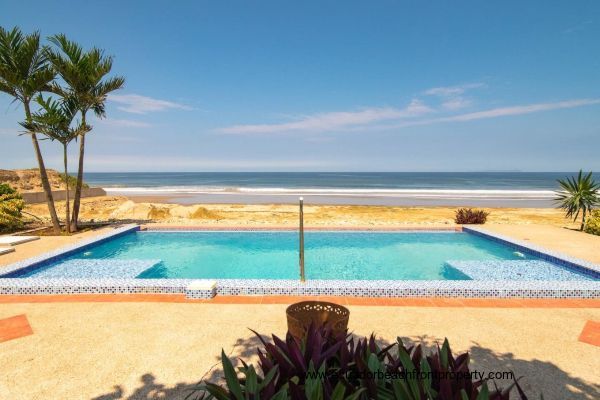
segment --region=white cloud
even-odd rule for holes
[[[450,86],[444,86],[432,88],[425,91],[424,93],[429,96],[436,96],[447,97],[456,96],[462,94],[470,89],[475,89],[485,87],[485,83],[468,83],[464,85]]]
[[[598,104],[600,103],[600,99],[577,99],[573,100],[550,103],[541,103],[526,105],[516,106],[497,108],[489,110],[464,114],[446,118],[446,120],[453,121],[467,121],[479,119],[507,116],[527,114],[558,109],[573,108],[582,106]]]
[[[463,85],[444,87],[439,87],[428,89],[423,93],[426,95],[439,97],[442,101],[441,105],[443,109],[450,110],[450,111],[465,108],[472,104],[471,100],[463,96],[467,90],[485,87],[485,84],[481,83],[472,83]]]
[[[238,125],[222,128],[219,131],[223,133],[234,134],[276,133],[300,131],[309,132],[318,132],[339,130],[387,120],[393,120],[420,116],[433,111],[430,107],[427,106],[419,100],[415,99],[403,109],[389,107],[381,108],[370,108],[357,111],[324,113],[307,116],[292,122],[269,124]]]
[[[472,101],[463,97],[454,97],[456,98],[451,98],[445,101],[441,104],[444,109],[449,110],[457,110],[462,109],[468,107],[472,104]]]
[[[539,103],[524,105],[496,108],[488,110],[476,112],[455,115],[447,117],[423,119],[395,124],[372,126],[369,129],[376,130],[386,130],[402,128],[413,126],[428,125],[449,122],[466,122],[476,120],[512,116],[529,114],[560,109],[564,109],[575,108],[583,106],[600,104],[600,99],[575,99],[551,103]]]
[[[122,119],[117,119],[105,118],[107,119],[102,119],[97,122],[109,126],[118,127],[141,128],[149,127],[153,126],[151,124],[141,121]]]
[[[149,112],[154,112],[163,111],[171,109],[191,110],[191,107],[181,104],[169,101],[152,98],[135,94],[119,95],[114,94],[108,96],[108,100],[123,105],[116,107],[120,110],[131,113],[140,114],[145,114]]]

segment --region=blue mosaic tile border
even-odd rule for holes
[[[327,296],[380,297],[454,297],[481,298],[488,297],[509,298],[513,297],[530,298],[600,298],[600,282],[596,281],[477,281],[473,280],[453,281],[422,281],[410,280],[402,281],[374,280],[370,281],[312,280],[304,283],[294,280],[248,280],[224,279],[217,282],[217,294],[224,295],[250,295]]]
[[[600,279],[600,265],[570,256],[539,246],[523,241],[513,239],[503,235],[494,233],[479,227],[469,226],[470,227],[463,226],[463,231],[486,238],[486,239],[501,243],[509,247],[534,256],[546,261],[554,263],[588,276],[594,279]]]
[[[53,262],[74,252],[132,231],[139,230],[138,225],[127,225],[101,235],[3,268],[0,277],[0,294],[92,294],[143,293],[184,294],[189,298],[210,298],[216,294],[227,295],[289,295],[383,297],[490,297],[507,298],[511,297],[530,298],[600,298],[600,280],[578,281],[509,281],[503,280],[491,281],[464,280],[460,281],[389,281],[375,280],[371,281],[315,280],[303,283],[296,280],[271,280],[227,279],[217,280],[216,288],[208,284],[215,280],[177,279],[63,279],[9,278],[10,274],[28,268],[37,268],[40,263]],[[489,239],[496,240],[520,250],[568,267],[573,264],[581,271],[599,273],[600,269],[597,265],[525,244],[493,234],[479,228],[463,228],[467,232],[482,235]],[[204,284],[212,289],[197,289],[199,283]]]
[[[0,294],[89,294],[148,293],[181,294],[185,293],[186,287],[190,285],[194,280],[176,279],[91,279],[87,278],[79,279],[68,279],[64,278],[56,279],[14,278],[9,278],[5,279],[0,279]]]
[[[215,289],[201,290],[194,288],[192,284],[203,282],[207,284],[214,283],[214,280],[159,279],[62,279],[9,278],[0,280],[0,295],[33,295],[56,294],[185,294],[187,298],[204,299],[215,297]]]
[[[0,279],[0,294],[14,295],[19,294],[132,294],[144,293],[165,294],[184,294],[189,298],[209,298],[215,295],[246,295],[329,296],[376,297],[412,297],[509,298],[584,298],[595,299],[600,298],[600,281],[477,281],[473,280],[457,281],[362,281],[316,280],[303,283],[295,280],[269,280],[225,279],[217,281],[216,289],[206,290],[192,289],[199,282],[210,283],[214,280],[176,279],[43,279],[25,278],[19,279]]]

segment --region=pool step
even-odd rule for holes
[[[155,259],[148,260],[142,259],[132,259],[128,260],[122,259],[74,259],[67,260],[49,268],[42,269],[31,276],[36,279],[71,278],[114,278],[119,279],[134,278],[148,269],[153,267],[161,262],[161,260]]]
[[[582,280],[591,280],[589,276],[582,275],[567,269],[542,260],[499,260],[481,261],[447,260],[446,266],[456,269],[470,278],[474,280],[490,281],[497,280],[509,280],[513,281],[517,280],[540,280],[544,281],[551,280],[567,281]]]

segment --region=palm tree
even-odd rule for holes
[[[52,85],[52,91],[64,98],[72,99],[81,115],[81,123],[87,127],[86,120],[88,111],[92,110],[97,117],[101,118],[105,116],[105,104],[108,93],[123,87],[125,81],[123,77],[116,77],[106,78],[112,67],[112,57],[104,55],[102,50],[94,48],[86,52],[76,43],[67,39],[65,35],[59,34],[48,38],[59,50],[48,49],[46,53],[53,67],[65,83],[67,87],[62,87],[57,84]],[[85,144],[85,136],[90,129],[79,134],[79,150],[78,169],[75,194],[71,221],[72,229],[77,230],[78,219],[83,179]]]
[[[60,102],[54,100],[50,97],[46,100],[40,95],[35,99],[42,110],[31,115],[31,121],[22,122],[21,125],[26,128],[29,132],[36,132],[41,134],[52,140],[57,140],[63,145],[63,159],[66,190],[66,202],[65,227],[67,232],[71,233],[70,224],[70,203],[68,171],[68,163],[67,152],[69,143],[89,130],[89,126],[82,123],[77,123],[72,127],[73,121],[78,111],[74,102],[67,99]]]
[[[591,172],[584,176],[581,169],[576,177],[568,177],[564,180],[558,180],[561,190],[556,192],[557,196],[555,200],[559,203],[559,207],[565,210],[567,219],[573,217],[573,221],[576,221],[580,213],[582,213],[582,220],[580,230],[583,231],[586,220],[586,214],[599,205],[600,205],[600,197],[598,193],[600,189],[600,184],[593,179]]]
[[[31,113],[30,104],[32,99],[41,92],[47,90],[50,83],[55,78],[55,73],[48,64],[45,52],[40,46],[40,35],[38,31],[26,36],[16,27],[9,31],[0,26],[0,91],[4,92],[23,104],[26,121],[31,123]],[[45,193],[50,216],[55,232],[60,232],[60,226],[47,173],[37,138],[35,132],[29,132],[32,142],[39,169],[42,186]]]

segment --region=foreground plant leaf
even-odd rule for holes
[[[285,341],[273,335],[273,342],[268,342],[255,332],[263,347],[257,350],[261,374],[253,365],[242,362],[239,377],[223,350],[221,354],[226,387],[207,383],[196,388],[207,393],[208,398],[236,400],[246,399],[251,400],[265,399],[288,400],[366,400],[371,399],[388,400],[509,400],[514,387],[519,399],[526,400],[527,397],[517,381],[502,391],[494,384],[495,389],[491,392],[486,381],[472,380],[469,370],[469,354],[465,353],[454,356],[447,338],[431,352],[426,353],[421,345],[406,347],[399,337],[396,342],[381,349],[377,344],[374,335],[356,340],[348,334],[336,335],[324,327],[311,326],[302,342],[288,334]],[[463,374],[460,379],[450,377],[458,373]]]

